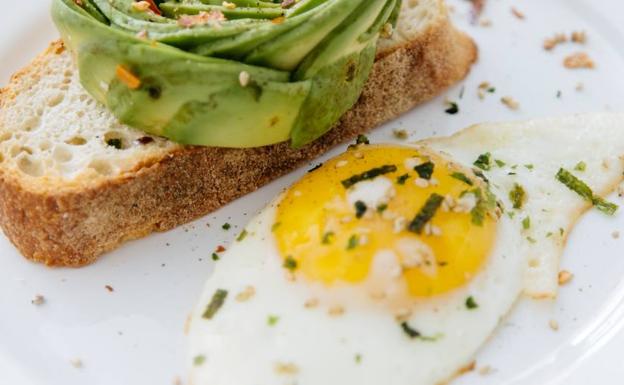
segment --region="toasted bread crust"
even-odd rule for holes
[[[52,266],[83,266],[94,262],[100,255],[117,247],[125,241],[142,237],[156,231],[165,231],[205,215],[287,173],[331,148],[407,111],[416,105],[430,99],[465,76],[477,57],[477,48],[470,38],[458,31],[445,18],[431,26],[416,39],[393,50],[379,54],[368,82],[358,102],[327,135],[302,149],[294,150],[285,143],[255,149],[235,149],[188,147],[175,150],[163,157],[141,165],[133,172],[118,176],[90,188],[56,193],[43,193],[30,188],[14,175],[0,170],[0,225],[8,237],[25,257]],[[8,87],[0,92],[0,109],[30,82],[36,81],[36,75],[51,56],[61,54],[62,43],[56,42],[29,66],[15,75]]]

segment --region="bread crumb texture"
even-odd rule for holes
[[[62,43],[56,43],[33,64],[38,69],[14,75],[11,88],[3,91],[0,113],[0,163],[4,172],[18,178],[32,190],[38,191],[45,190],[77,188],[111,177],[134,171],[139,165],[158,160],[179,146],[162,138],[154,137],[147,144],[146,134],[119,123],[106,107],[98,103],[81,87],[77,70],[75,70],[68,52],[62,48]]]

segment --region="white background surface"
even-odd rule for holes
[[[185,352],[183,324],[212,268],[211,253],[218,244],[228,244],[248,218],[305,170],[301,170],[190,225],[125,245],[94,265],[80,270],[50,269],[25,261],[4,237],[0,235],[0,384],[30,385],[171,384],[177,376],[184,377],[182,363]],[[484,17],[493,21],[490,28],[469,25],[467,0],[453,0],[455,21],[478,41],[482,57],[466,81],[434,100],[371,134],[375,143],[393,141],[392,128],[406,128],[411,134],[410,139],[451,133],[467,125],[483,121],[512,120],[577,112],[604,111],[624,111],[624,2],[616,0],[524,0],[520,1],[488,0]],[[561,265],[576,274],[574,280],[562,289],[557,301],[522,301],[477,358],[477,367],[491,365],[493,373],[484,377],[474,372],[459,379],[456,384],[621,384],[624,368],[624,209],[613,219],[594,212],[587,214],[572,234]],[[4,0],[0,19],[0,84],[5,84],[10,74],[24,65],[57,36],[48,16],[48,0]],[[575,30],[587,30],[587,46],[567,44],[547,53],[541,47],[544,37]],[[565,55],[583,49],[598,63],[595,71],[563,69],[562,62]],[[479,101],[475,88],[484,80],[496,87],[496,93]],[[498,99],[509,94],[521,104],[520,111],[509,111]],[[451,117],[443,112],[446,97],[459,103],[460,113]],[[32,306],[31,299],[39,293],[48,301],[41,307]],[[527,17],[520,21],[509,12],[513,5]],[[558,320],[561,329],[556,333],[547,326],[550,319]],[[80,358],[85,367],[76,370],[69,361]],[[222,223],[233,223],[233,231],[222,231]],[[623,231],[622,239],[611,238],[614,230]],[[574,90],[580,81],[586,87],[581,93]],[[105,289],[106,284],[115,288],[112,293]],[[613,196],[617,203],[624,204],[623,200]]]

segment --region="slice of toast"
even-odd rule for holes
[[[404,0],[402,13],[393,36],[380,42],[376,62],[364,91],[357,103],[327,135],[302,149],[294,150],[286,143],[251,149],[231,149],[182,146],[161,138],[152,137],[119,123],[105,107],[97,103],[81,87],[71,57],[61,42],[55,42],[26,68],[14,75],[8,86],[0,91],[0,224],[6,235],[26,258],[53,266],[81,266],[94,262],[100,254],[115,248],[125,241],[145,236],[155,231],[164,231],[203,216],[285,174],[338,144],[351,139],[433,97],[465,76],[478,55],[473,40],[452,27],[443,0]]]

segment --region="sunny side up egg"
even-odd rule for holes
[[[431,139],[408,145],[358,145],[307,174],[250,223],[232,247],[223,254],[192,316],[190,328],[190,380],[193,385],[346,384],[435,385],[451,379],[469,364],[523,291],[533,297],[555,297],[557,290],[558,261],[568,234],[581,213],[592,206],[612,215],[618,207],[600,197],[612,192],[621,181],[624,169],[624,115],[582,115],[521,123],[476,125],[450,137]]]

